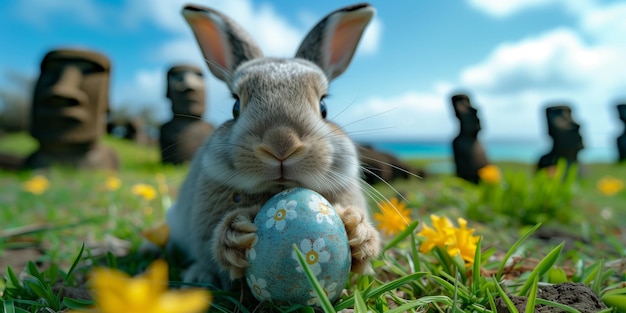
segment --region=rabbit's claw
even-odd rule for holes
[[[373,271],[371,267],[370,260],[375,257],[380,253],[380,236],[378,232],[368,221],[365,214],[360,210],[353,208],[346,208],[340,215],[345,226],[352,257],[352,266],[351,271],[362,274],[371,274]]]
[[[223,267],[229,269],[231,279],[239,278],[244,276],[245,268],[249,266],[246,256],[246,251],[254,245],[258,237],[256,233],[257,228],[250,217],[240,211],[233,211],[224,218],[217,229],[218,233],[215,238],[217,239],[214,246],[216,259],[221,263]]]

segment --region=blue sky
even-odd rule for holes
[[[467,91],[478,109],[483,127],[481,138],[488,140],[527,139],[547,143],[543,108],[549,103],[558,102],[571,104],[588,146],[612,146],[616,136],[622,131],[615,109],[618,100],[626,101],[626,2],[591,0],[450,0],[390,1],[377,0],[369,2],[378,10],[349,69],[331,84],[331,96],[327,102],[330,117],[341,125],[357,140],[389,138],[416,139],[450,139],[458,132],[449,98],[454,91]],[[0,88],[13,88],[7,73],[17,72],[30,77],[37,77],[40,60],[48,50],[63,47],[82,47],[102,52],[112,60],[111,106],[114,110],[125,107],[135,110],[148,106],[159,120],[169,118],[168,102],[165,96],[165,72],[172,64],[191,63],[206,69],[190,30],[180,15],[181,6],[188,1],[168,0],[10,0],[0,3],[0,43]],[[318,1],[198,0],[193,2],[216,8],[232,17],[251,33],[268,56],[291,56],[308,30],[328,12],[355,1]],[[223,83],[216,80],[205,70],[209,89],[207,120],[218,124],[230,117],[232,101]]]

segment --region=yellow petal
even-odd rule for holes
[[[159,224],[154,227],[142,231],[142,236],[151,242],[160,247],[165,247],[169,239],[170,230],[167,224],[164,222]]]
[[[212,298],[211,294],[209,291],[201,289],[186,289],[184,290],[180,290],[168,292],[159,298],[157,306],[154,311],[154,313],[188,313],[203,312],[207,310],[211,304]]]

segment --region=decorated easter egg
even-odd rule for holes
[[[274,196],[265,203],[253,221],[257,227],[258,241],[245,253],[250,264],[246,271],[246,281],[253,295],[260,301],[270,301],[280,304],[288,304],[319,305],[319,300],[303,269],[298,260],[294,245],[303,253],[306,262],[330,300],[335,301],[339,296],[348,277],[351,261],[350,250],[344,224],[329,202],[317,192],[303,188],[292,188],[283,191]]]

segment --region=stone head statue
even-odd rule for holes
[[[104,55],[91,51],[65,49],[51,51],[45,55],[41,63],[41,72],[35,87],[30,129],[31,135],[42,143],[83,143],[96,141],[105,131],[106,113],[108,106],[108,97],[110,70],[110,62]]]
[[[559,150],[568,151],[574,151],[578,152],[584,148],[582,137],[579,130],[580,126],[573,118],[571,108],[566,105],[558,105],[554,106],[546,107],[546,115],[548,127],[548,135],[554,139],[554,148]]]
[[[98,150],[98,142],[100,138],[106,131],[106,113],[108,109],[108,99],[110,68],[110,63],[107,57],[97,52],[77,49],[60,49],[48,52],[44,57],[41,63],[41,72],[35,86],[31,114],[30,133],[39,143],[39,150],[26,161],[25,167],[44,167],[53,163],[66,163],[85,167],[106,168],[115,168],[118,160],[104,160],[105,156],[99,155],[94,159],[93,153]],[[91,158],[89,162],[80,159],[87,156]],[[91,161],[98,163],[92,165]]]
[[[455,115],[459,119],[460,129],[459,134],[455,137],[452,143],[457,176],[471,182],[475,183],[479,182],[478,170],[483,167],[489,164],[489,162],[483,147],[477,137],[481,129],[480,122],[477,113],[477,109],[472,106],[469,96],[462,94],[456,94],[451,97],[451,101],[454,109]]]
[[[618,158],[618,162],[626,162],[626,103],[622,104],[618,104],[617,107],[619,118],[624,124],[624,130],[622,134],[617,139],[618,154],[619,154]]]
[[[618,104],[617,107],[617,108],[619,119],[625,123],[626,123],[626,103],[622,104]]]
[[[460,134],[469,136],[476,137],[481,129],[480,121],[477,114],[477,109],[472,106],[470,100],[468,96],[464,94],[458,94],[451,97],[455,115],[459,119],[460,125]]]
[[[178,65],[170,68],[167,74],[167,90],[166,97],[171,100],[172,110],[174,117],[191,117],[200,118],[204,114],[206,107],[205,101],[206,93],[202,71],[199,67],[188,65]]]
[[[206,109],[205,101],[206,93],[205,84],[202,72],[199,67],[188,65],[177,65],[170,68],[167,73],[167,89],[166,96],[171,102],[173,116],[171,120],[161,126],[159,139],[162,163],[169,164],[180,164],[189,161],[204,141],[213,131],[213,126],[202,119]]]
[[[578,152],[584,148],[583,140],[580,131],[580,125],[573,119],[571,108],[567,105],[558,104],[546,107],[545,111],[546,115],[548,134],[553,139],[553,145],[551,151],[545,155],[541,157],[538,165],[538,169],[556,165],[559,159],[566,159],[569,164],[576,163]]]

